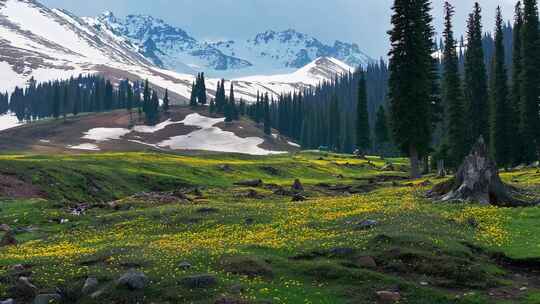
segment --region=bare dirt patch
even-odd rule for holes
[[[37,187],[29,183],[23,181],[14,176],[0,173],[0,197],[17,198],[38,198],[45,197],[45,193]]]

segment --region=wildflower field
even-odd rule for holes
[[[357,159],[347,155],[303,152],[295,155],[256,157],[229,155],[184,156],[149,153],[125,153],[51,156],[13,155],[0,156],[0,174],[8,174],[42,189],[43,196],[35,198],[0,198],[0,223],[14,228],[17,245],[0,247],[0,300],[13,297],[13,265],[24,265],[33,284],[43,293],[61,291],[65,303],[378,303],[378,291],[399,291],[401,303],[540,303],[540,207],[504,208],[472,204],[432,202],[424,197],[425,192],[441,180],[431,176],[413,181],[406,179],[407,162],[402,159]],[[526,190],[533,198],[540,194],[540,174],[535,168],[502,173],[504,181]],[[129,269],[141,270],[150,280],[142,290],[125,290],[115,286],[115,280]],[[187,287],[182,284],[184,278],[200,274],[211,275],[217,282],[211,286]],[[99,280],[99,294],[90,296],[80,292],[88,276]],[[288,193],[295,179],[300,180],[304,188],[301,200]],[[261,178],[264,184],[253,187],[239,186],[234,183]],[[82,203],[87,207],[79,214],[72,211]],[[170,200],[176,190],[183,193],[178,200]],[[394,165],[392,170],[382,169],[388,161]],[[367,256],[373,265],[365,264]]]

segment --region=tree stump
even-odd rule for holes
[[[487,205],[490,204],[494,205],[515,206],[531,205],[532,204],[512,197],[512,193],[517,191],[510,186],[504,184],[500,178],[498,168],[494,160],[489,156],[488,149],[482,137],[480,137],[470,153],[464,160],[459,168],[455,177],[446,182],[436,185],[432,190],[428,192],[428,197],[445,202],[455,201],[468,202],[476,202]]]

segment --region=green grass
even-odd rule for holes
[[[70,156],[0,156],[0,173],[16,174],[20,179],[33,183],[48,192],[48,199],[0,200],[0,222],[18,228],[33,226],[31,230],[16,235],[19,246],[0,248],[0,299],[10,296],[11,277],[10,266],[19,263],[32,265],[32,281],[44,291],[60,287],[75,299],[86,276],[97,277],[107,291],[100,300],[78,299],[80,303],[131,302],[177,303],[213,303],[221,297],[241,299],[255,303],[266,300],[276,303],[374,303],[377,291],[399,289],[405,303],[510,303],[489,295],[491,289],[522,287],[512,280],[513,270],[498,264],[491,256],[491,252],[501,252],[513,258],[540,258],[539,208],[512,209],[463,204],[437,204],[422,198],[427,188],[418,185],[421,181],[398,180],[381,182],[378,176],[405,176],[406,172],[386,172],[379,170],[386,162],[375,158],[370,159],[372,165],[347,155],[311,153],[265,157],[231,155],[183,156],[167,154],[114,153]],[[294,204],[288,196],[275,195],[270,188],[255,189],[264,198],[252,199],[245,196],[249,188],[233,186],[234,182],[260,177],[267,184],[276,184],[288,188],[296,177],[305,185],[309,201]],[[196,198],[190,203],[167,203],[130,196],[145,191],[168,191],[191,186],[201,187],[204,198]],[[118,291],[113,280],[134,265],[150,277],[152,283],[142,292]],[[218,278],[219,284],[213,288],[188,290],[179,283],[185,276],[210,272]],[[373,191],[354,195],[327,191],[320,183],[370,186]],[[532,287],[511,299],[511,303],[538,303],[538,292]],[[67,207],[78,202],[91,202],[95,207],[82,216],[70,215]],[[525,181],[536,178],[536,170],[506,173],[504,179]],[[378,264],[378,269],[366,269],[356,265],[357,257],[371,255]],[[380,223],[370,230],[357,229],[357,223],[367,219],[376,220]],[[118,199],[118,211],[102,203]],[[188,261],[194,266],[187,270],[177,267],[183,261]],[[391,163],[406,167],[406,160],[392,158]],[[235,284],[243,286],[241,295],[233,291]],[[232,169],[224,172],[219,166],[226,164]],[[526,184],[528,190],[534,192],[534,184]],[[59,219],[69,219],[67,223],[59,224]]]

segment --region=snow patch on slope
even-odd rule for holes
[[[15,115],[11,114],[7,113],[9,114],[0,115],[0,131],[6,130],[12,128],[22,125],[24,123],[20,123]]]
[[[84,139],[93,140],[98,142],[103,141],[116,140],[132,132],[128,129],[120,128],[96,128],[88,130],[82,138]]]
[[[168,147],[177,150],[200,150],[221,152],[240,153],[254,155],[265,155],[287,153],[285,152],[278,152],[266,150],[259,147],[264,141],[262,138],[255,137],[241,138],[230,132],[224,131],[214,125],[224,121],[224,117],[215,119],[206,117],[198,114],[190,114],[184,119],[183,123],[188,126],[194,126],[202,128],[187,135],[176,136],[157,144],[161,147]]]

